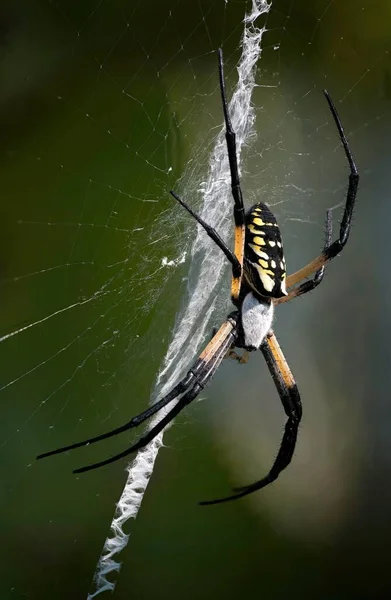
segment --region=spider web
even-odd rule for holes
[[[229,240],[233,223],[226,181],[219,212],[204,200],[222,118],[218,85],[216,48],[224,47],[228,96],[235,90],[244,16],[252,13],[252,2],[167,0],[151,3],[95,0],[84,2],[3,3],[0,14],[2,162],[1,323],[0,331],[2,431],[0,445],[3,466],[2,515],[3,547],[8,548],[1,597],[85,598],[98,556],[125,479],[123,463],[76,478],[71,470],[122,450],[134,437],[128,436],[36,464],[35,454],[111,429],[145,408],[149,401],[183,372],[229,309],[229,270],[219,255],[167,193],[173,187]],[[336,206],[335,223],[347,184],[347,167],[321,91],[326,86],[337,103],[359,165],[369,165],[380,182],[368,140],[383,140],[389,97],[387,3],[374,14],[369,0],[358,2],[320,0],[309,7],[304,0],[275,0],[267,17],[262,53],[252,98],[256,126],[241,150],[242,189],[248,206],[262,198],[272,206],[282,228],[289,270],[293,272],[320,249],[325,208]],[[282,417],[272,386],[256,360],[244,369],[224,364],[209,393],[215,402],[197,403],[168,436],[176,458],[164,451],[132,538],[130,559],[125,565],[114,597],[129,597],[125,586],[135,578],[139,597],[157,595],[141,581],[148,569],[133,556],[137,548],[148,565],[152,546],[142,549],[143,535],[161,518],[171,524],[145,538],[167,540],[174,523],[200,523],[190,509],[197,500],[219,494],[229,483],[258,477],[269,465],[280,436]],[[320,384],[327,376],[308,342],[295,343],[298,330],[305,340],[328,302],[339,303],[336,287],[348,296],[355,283],[340,276],[324,295],[279,312],[277,330],[283,332],[286,355],[294,357],[294,371],[317,397],[302,431],[295,475],[288,472],[280,488],[248,500],[254,524],[265,509],[284,530],[297,529],[290,510],[301,511],[300,530],[312,532],[336,526],[336,516],[346,511],[348,492],[344,479],[346,462],[329,448],[330,436],[347,435],[353,448],[361,413],[341,433],[326,400],[331,393]],[[329,499],[319,507],[312,492],[327,478]],[[316,465],[307,466],[313,435],[321,445]],[[309,470],[313,484],[304,492],[296,486]],[[213,444],[203,429],[208,421],[216,449],[203,450],[202,445]],[[364,178],[359,198],[360,206],[370,201]],[[337,331],[339,323],[330,314],[322,326]],[[243,395],[242,380],[246,378],[247,409],[236,398]],[[195,294],[202,273],[210,286]],[[332,371],[338,388],[344,378],[337,367]],[[260,426],[259,388],[262,379],[262,422]],[[336,268],[345,273],[349,265],[344,258]],[[351,258],[352,279],[360,271]],[[310,305],[318,316],[308,320]],[[179,582],[178,597],[188,588]],[[177,455],[184,450],[183,470]],[[359,249],[359,233],[351,241]],[[185,507],[177,515],[179,497]],[[240,130],[240,110],[235,122]]]

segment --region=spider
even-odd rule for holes
[[[167,395],[125,424],[109,432],[39,455],[38,459],[60,453],[103,440],[138,426],[179,396],[178,402],[154,427],[149,430],[134,444],[122,452],[102,461],[75,470],[74,473],[82,473],[111,463],[144,447],[189,404],[196,398],[213,376],[225,357],[229,355],[243,362],[235,352],[235,347],[249,353],[258,349],[262,352],[282,403],[287,419],[280,447],[269,473],[263,478],[250,485],[233,489],[234,493],[223,498],[201,502],[200,505],[210,505],[241,498],[272,483],[290,463],[295,449],[302,410],[298,388],[272,328],[275,306],[311,291],[321,283],[326,265],[341,252],[348,240],[359,179],[358,171],[337,110],[328,92],[323,90],[350,168],[349,182],[342,221],[338,239],[332,242],[332,227],[331,210],[327,210],[325,245],[322,253],[299,271],[287,276],[280,231],[275,217],[266,204],[259,202],[245,212],[239,178],[235,136],[229,114],[225,88],[222,50],[219,49],[219,78],[226,133],[226,141],[230,169],[232,194],[234,202],[234,252],[229,248],[214,228],[210,226],[189,207],[175,192],[171,191],[172,196],[186,209],[224,253],[232,267],[231,298],[235,310],[231,312],[184,377]]]

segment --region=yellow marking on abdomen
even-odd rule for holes
[[[250,222],[247,226],[250,232],[256,235],[260,235],[264,236],[266,235],[264,231],[262,230],[256,229],[254,225],[251,223]]]
[[[259,246],[253,244],[249,244],[249,245],[255,253],[255,254],[261,258],[266,259],[264,260],[269,260],[269,258],[268,254],[259,249]]]
[[[254,263],[252,263],[253,265],[257,270],[263,286],[266,291],[270,292],[274,289],[275,282],[272,276],[274,275],[272,272],[264,269],[260,266]]]
[[[260,225],[261,226],[265,225],[264,220],[263,222],[262,218],[256,217],[253,219],[253,223],[256,225]]]
[[[258,246],[265,246],[266,244],[265,240],[262,237],[256,236],[253,239],[253,243]]]

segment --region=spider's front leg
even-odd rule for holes
[[[40,459],[98,442],[138,426],[178,397],[182,396],[172,410],[170,411],[135,444],[122,452],[102,461],[74,470],[74,473],[82,473],[111,463],[143,447],[150,441],[188,404],[198,395],[212,377],[223,360],[227,352],[235,342],[237,337],[237,331],[238,313],[231,313],[228,318],[221,326],[183,379],[165,396],[160,400],[122,426],[113,430],[85,440],[41,454],[36,459]]]
[[[250,485],[234,489],[237,493],[221,499],[201,502],[200,505],[211,505],[237,499],[248,495],[265,487],[277,479],[278,475],[290,464],[295,449],[300,421],[302,416],[302,410],[299,392],[291,371],[274,334],[271,330],[263,342],[260,348],[263,354],[275,384],[286,414],[288,418],[286,423],[282,440],[279,451],[272,467],[266,477]]]

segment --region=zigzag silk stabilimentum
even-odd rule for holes
[[[191,252],[192,257],[197,257],[190,268],[189,280],[194,283],[189,286],[185,306],[178,316],[170,345],[156,383],[153,399],[157,399],[169,392],[196,357],[196,352],[208,334],[207,327],[215,308],[213,298],[217,297],[223,275],[226,274],[226,258],[199,227]],[[89,600],[106,591],[112,591],[116,584],[107,578],[121,568],[117,556],[128,545],[129,535],[124,533],[124,524],[136,518],[145,492],[153,471],[155,460],[162,444],[163,432],[154,438],[150,444],[140,450],[128,467],[128,477],[122,494],[118,502],[110,528],[111,532],[105,541],[93,580],[93,589],[88,596]],[[238,161],[240,166],[241,148],[254,132],[255,114],[251,104],[252,93],[255,85],[255,69],[261,54],[261,43],[265,28],[256,26],[257,19],[269,11],[270,5],[264,0],[253,0],[251,13],[245,16],[241,47],[242,51],[238,69],[238,81],[229,105],[229,110],[236,138]],[[231,185],[224,127],[216,138],[209,162],[209,173],[206,182],[202,185],[203,207],[201,214],[214,228],[218,224],[219,232],[224,239],[229,239],[233,219],[223,218],[232,215],[233,201],[231,195]],[[159,412],[148,426],[153,427],[172,407],[176,401]],[[181,191],[184,198],[190,195],[183,184]]]

